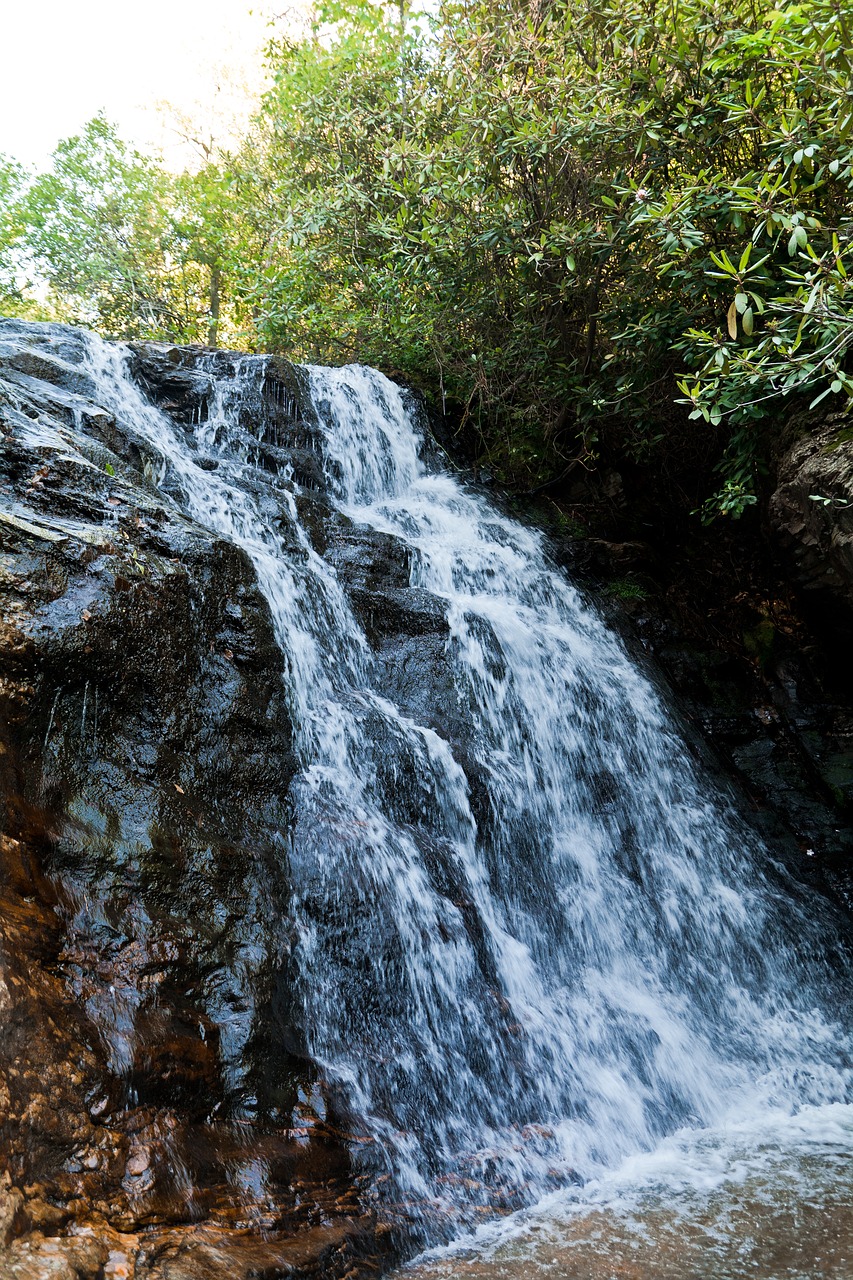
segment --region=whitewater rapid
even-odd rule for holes
[[[357,527],[392,536],[407,549],[413,586],[442,601],[447,623],[444,657],[453,678],[454,725],[420,723],[388,698],[375,657],[334,570],[315,548],[298,512],[300,486],[286,467],[277,480],[274,503],[257,495],[245,421],[262,431],[266,358],[246,356],[212,378],[206,416],[187,432],[151,404],[133,381],[124,349],[90,336],[87,361],[101,401],[147,444],[153,479],[188,515],[241,547],[251,559],[271,611],[288,686],[300,768],[293,790],[296,821],[287,841],[295,967],[306,1047],[370,1141],[369,1167],[391,1174],[386,1197],[420,1225],[425,1241],[469,1229],[494,1206],[518,1210],[602,1186],[638,1161],[695,1137],[847,1108],[853,1076],[844,1004],[850,976],[818,899],[790,884],[730,801],[702,779],[660,697],[589,603],[548,560],[541,538],[427,460],[416,405],[404,391],[371,369],[303,370],[330,495],[338,512]]]

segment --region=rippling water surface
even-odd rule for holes
[[[683,1133],[667,1140],[653,1153],[627,1161],[619,1171],[571,1196],[558,1192],[527,1212],[481,1228],[478,1233],[399,1272],[394,1280],[665,1280],[851,1280],[853,1266],[853,1106],[807,1109],[795,1117],[771,1119],[727,1133]]]

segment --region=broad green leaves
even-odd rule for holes
[[[252,302],[262,341],[328,357],[370,358],[453,395],[478,425],[491,463],[519,480],[594,454],[602,431],[619,451],[642,457],[666,447],[679,358],[692,372],[679,385],[692,417],[728,441],[720,509],[732,513],[753,499],[754,467],[763,447],[761,421],[779,399],[826,384],[833,396],[847,351],[849,301],[845,276],[850,232],[849,32],[833,0],[788,4],[683,0],[673,11],[646,0],[604,0],[506,8],[488,0],[445,3],[433,27],[400,26],[398,11],[364,6],[334,12],[337,24],[307,42],[270,51],[278,78],[262,112],[265,234],[275,266],[260,278]]]

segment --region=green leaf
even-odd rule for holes
[[[730,337],[733,339],[737,339],[737,310],[735,302],[732,302],[728,310],[727,317],[727,326]]]

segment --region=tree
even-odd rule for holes
[[[157,335],[180,326],[175,317],[167,279],[165,255],[168,228],[164,210],[165,178],[152,161],[125,146],[102,114],[95,116],[78,135],[62,141],[54,152],[52,169],[34,180],[26,197],[27,247],[32,265],[48,285],[60,315],[74,322],[93,325],[114,336]]]
[[[23,265],[23,248],[24,226],[21,203],[27,176],[22,166],[0,154],[0,313],[9,316],[25,316],[33,318],[47,318],[47,310],[27,294]]]
[[[21,203],[22,235],[32,272],[47,283],[57,317],[97,328],[110,336],[217,342],[223,311],[224,279],[229,269],[232,222],[231,182],[226,171],[211,159],[202,169],[173,176],[156,161],[126,145],[103,115],[98,115],[76,136],[62,141],[55,151],[51,170],[33,180]]]
[[[602,456],[681,474],[698,459],[708,514],[736,514],[755,501],[778,410],[791,397],[843,407],[853,396],[850,260],[853,168],[853,35],[844,0],[571,0],[450,0],[418,17],[406,1],[327,0],[304,37],[274,40],[267,51],[271,82],[243,144],[230,151],[201,142],[202,164],[177,176],[123,143],[102,116],[58,147],[51,170],[20,191],[5,222],[6,264],[27,261],[48,285],[56,314],[119,335],[233,342],[315,360],[359,359],[401,373],[477,430],[482,456],[512,484],[546,485]],[[21,173],[8,165],[0,179],[20,190]],[[712,466],[720,473],[713,494],[706,479]]]
[[[850,232],[849,87],[851,44],[844,7],[835,0],[775,6],[765,0],[681,0],[664,8],[652,0],[607,0],[504,6],[485,0],[446,4],[435,24],[400,22],[398,11],[375,5],[336,7],[306,41],[271,48],[276,84],[263,106],[257,205],[264,210],[265,259],[253,293],[256,322],[265,343],[322,356],[357,354],[449,391],[478,423],[487,455],[513,479],[541,480],[607,447],[637,458],[667,458],[690,444],[717,454],[724,478],[716,508],[735,513],[753,499],[757,465],[766,443],[759,415],[787,394],[808,388],[846,394],[849,302],[845,261]],[[704,441],[687,419],[705,424]]]

